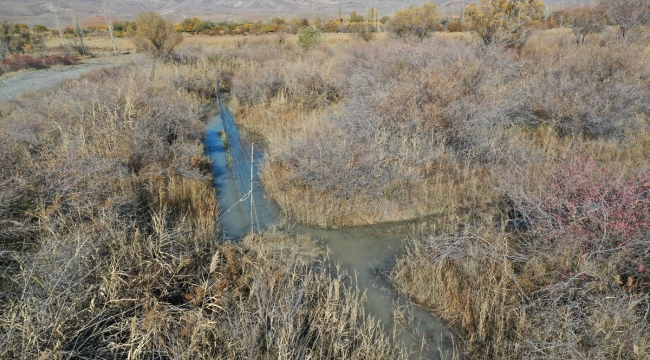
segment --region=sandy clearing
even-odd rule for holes
[[[69,66],[59,66],[47,69],[39,70],[22,71],[14,73],[10,73],[0,77],[0,103],[15,99],[21,95],[33,91],[55,87],[65,80],[77,78],[95,69],[114,66],[119,66],[134,61],[142,56],[134,53],[130,55],[112,56],[90,59],[81,64]]]

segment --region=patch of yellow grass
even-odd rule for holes
[[[204,50],[214,51],[217,50],[222,50],[235,47],[240,47],[248,43],[263,43],[268,45],[275,44],[279,45],[282,38],[282,44],[292,46],[297,45],[298,39],[296,35],[283,33],[281,34],[246,35],[231,35],[219,36],[197,35],[184,34],[183,46],[192,47],[199,47]],[[322,33],[323,44],[335,46],[336,45],[349,43],[355,41],[355,35],[347,33]],[[378,33],[375,38],[379,40],[387,37],[387,33]]]
[[[97,55],[109,55],[113,53],[113,47],[109,34],[90,34],[84,38],[84,45],[89,53]],[[136,50],[135,46],[129,37],[120,37],[115,39],[117,51],[121,54],[130,53],[134,53]],[[58,51],[61,47],[61,39],[57,36],[49,36],[44,39],[45,51]],[[66,39],[69,45],[71,40]],[[68,45],[69,49],[72,51],[71,47]]]

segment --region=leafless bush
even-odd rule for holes
[[[480,49],[460,44],[448,44],[442,49],[394,41],[390,45],[355,43],[340,61],[337,76],[345,102],[337,112],[317,116],[315,123],[282,147],[273,148],[265,172],[265,184],[287,213],[301,221],[313,222],[325,226],[404,219],[429,213],[434,202],[441,206],[435,193],[441,189],[433,184],[457,180],[471,157],[490,163],[489,153],[481,150],[489,147],[492,141],[482,133],[485,126],[499,126],[499,115],[495,106],[498,100],[494,95],[495,88],[517,73],[517,68],[510,65],[507,56],[496,53],[482,53]],[[289,99],[290,108],[300,107]],[[299,201],[292,196],[303,195]]]
[[[558,51],[546,58],[547,63],[541,66],[538,57],[528,64],[522,73],[526,80],[518,90],[522,94],[523,100],[511,115],[514,121],[529,124],[552,124],[557,130],[560,136],[579,135],[598,137],[618,135],[636,125],[634,121],[635,114],[648,114],[650,109],[646,100],[648,76],[650,69],[637,59],[640,48],[633,48],[616,44],[611,44],[605,47],[595,46],[587,46]]]
[[[623,41],[627,41],[631,38],[638,37],[638,33],[643,30],[643,26],[650,24],[650,3],[646,0],[612,0],[608,1],[600,1],[599,6],[604,10],[608,17],[609,21],[618,27],[620,37]]]
[[[339,90],[330,75],[332,69],[322,66],[325,54],[315,51],[305,54],[296,54],[300,59],[294,59],[292,66],[287,67],[285,57],[274,60],[268,60],[260,67],[256,67],[248,71],[242,71],[233,78],[233,91],[236,95],[241,105],[246,107],[266,103],[279,96],[284,96],[295,107],[302,110],[311,110],[331,103],[339,97]],[[272,51],[277,51],[274,47]]]

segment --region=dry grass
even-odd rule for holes
[[[614,283],[609,260],[599,256],[582,259],[581,272],[556,283],[548,283],[558,270],[558,258],[576,261],[573,249],[525,249],[518,238],[506,233],[496,233],[487,229],[472,229],[456,235],[423,237],[409,240],[406,253],[399,258],[391,277],[394,283],[420,303],[431,307],[442,317],[461,326],[467,334],[464,340],[467,352],[474,358],[578,359],[647,358],[650,350],[650,335],[646,329],[648,309],[648,295]]]
[[[182,65],[152,63],[145,60],[133,66],[97,71],[77,81],[70,81],[54,92],[30,95],[0,107],[2,135],[0,177],[0,207],[0,358],[176,358],[199,359],[230,358],[301,359],[312,356],[333,359],[402,358],[394,341],[375,320],[365,317],[362,294],[350,288],[348,277],[325,263],[315,262],[323,250],[310,239],[271,231],[246,240],[240,245],[218,243],[215,219],[217,212],[209,160],[204,156],[202,106],[214,94],[213,66],[198,57],[185,56]]]
[[[107,34],[99,33],[90,33],[84,39],[84,44],[88,53],[101,56],[113,55],[113,48],[111,40]],[[137,49],[129,37],[120,37],[115,39],[117,49],[119,54],[135,53]],[[43,43],[47,51],[55,51],[61,49],[61,41],[59,36],[45,36]]]
[[[223,51],[237,47],[241,48],[249,44],[282,45],[289,48],[296,47],[298,42],[297,36],[293,34],[283,34],[251,35],[215,36],[199,35],[190,35],[186,34],[184,37],[183,46],[198,47],[206,51]],[[354,34],[344,33],[323,33],[322,36],[324,42],[331,45],[351,43],[355,40]],[[377,39],[384,39],[388,34],[382,33],[377,35]]]
[[[69,356],[91,350],[95,356],[250,357],[283,357],[373,358],[398,356],[391,339],[361,312],[360,295],[344,287],[345,279],[327,276],[332,268],[307,266],[318,251],[312,242],[271,231],[240,246],[216,246],[211,240],[213,207],[195,121],[201,99],[212,97],[215,66],[243,127],[264,137],[268,155],[261,174],[268,192],[292,219],[325,227],[376,223],[438,214],[437,227],[409,241],[390,276],[397,288],[463,329],[466,353],[475,358],[647,358],[650,340],[647,324],[649,314],[647,196],[647,155],[650,148],[648,43],[618,43],[607,33],[588,37],[585,45],[575,46],[566,30],[554,29],[533,34],[522,49],[512,50],[480,47],[465,34],[444,34],[418,42],[385,39],[366,41],[336,36],[307,52],[276,36],[191,39],[177,67],[143,64],[130,75],[112,73],[67,88],[45,104],[28,99],[2,109],[4,134],[13,134],[2,148],[1,182],[8,190],[0,196],[3,260],[5,285],[2,348],[8,358],[20,353],[32,358],[53,350]],[[562,170],[574,153],[584,154],[596,164],[592,172]],[[633,225],[618,213],[633,214]],[[613,202],[610,193],[626,195]]]
[[[646,161],[650,139],[648,96],[650,68],[644,58],[650,48],[646,42],[619,43],[610,32],[589,36],[584,45],[576,46],[566,28],[535,32],[521,49],[509,50],[479,47],[467,34],[437,34],[421,43],[388,39],[367,42],[327,43],[305,53],[294,47],[258,42],[221,49],[220,56],[241,126],[266,138],[268,153],[261,175],[267,190],[291,219],[324,227],[368,224],[437,214],[437,229],[407,242],[407,252],[398,259],[391,278],[400,290],[464,329],[466,353],[475,358],[647,358],[650,339],[648,332],[648,226],[640,219],[633,232],[617,231],[623,224],[611,222],[589,227],[583,222],[600,220],[589,213],[572,219],[566,211],[574,205],[567,201],[548,204],[562,166],[574,152],[593,158],[602,173],[615,174],[613,184],[641,184],[627,195],[632,211],[645,209],[648,185],[641,175],[649,168]],[[580,206],[586,209],[619,209],[603,201]],[[594,235],[584,235],[584,229],[608,230]],[[555,210],[562,221],[548,215]],[[595,185],[589,192],[605,191]],[[615,213],[605,219],[619,219]]]
[[[0,344],[2,357],[64,356],[61,351],[71,354],[96,345],[91,335],[93,326],[98,326],[123,310],[122,298],[136,298],[145,292],[158,292],[158,297],[165,297],[174,285],[164,281],[197,264],[187,262],[193,254],[208,253],[216,233],[214,222],[216,210],[209,166],[202,154],[203,125],[199,120],[201,102],[179,94],[169,81],[174,69],[164,68],[154,77],[131,68],[127,71],[109,70],[96,71],[78,82],[70,82],[48,97],[27,96],[8,106],[0,123],[7,137],[2,146],[3,166],[2,180],[7,190],[0,206],[3,220],[2,255],[3,289],[2,337]],[[133,277],[133,281],[121,282],[127,274]],[[154,276],[164,268],[167,275]]]

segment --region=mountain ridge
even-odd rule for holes
[[[422,0],[407,2],[396,0],[387,1],[369,0],[108,0],[107,5],[112,17],[128,20],[133,20],[141,11],[154,11],[178,21],[190,17],[196,17],[218,21],[225,20],[244,20],[266,18],[275,16],[292,17],[296,16],[309,17],[317,16],[332,18],[338,16],[338,9],[340,5],[345,15],[352,11],[364,12],[366,8],[375,7],[382,13],[389,15],[400,9],[426,2]],[[55,23],[54,11],[58,10],[64,23],[71,23],[70,0],[52,0],[48,1],[30,0],[1,0],[0,5],[0,20],[6,20],[17,23],[25,23],[29,25],[40,24],[52,27]],[[76,0],[75,4],[80,20],[102,14],[102,0]]]

